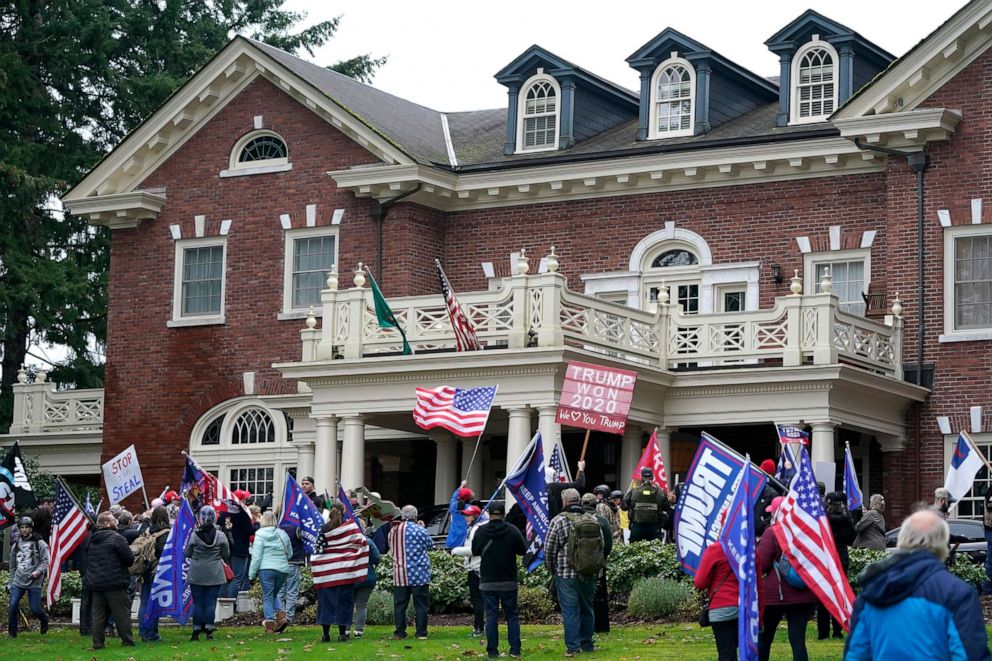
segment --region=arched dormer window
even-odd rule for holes
[[[231,151],[228,169],[221,172],[221,176],[233,176],[285,171],[293,168],[289,160],[288,148],[285,140],[279,135],[269,130],[257,130],[249,133],[238,140]]]
[[[694,135],[695,71],[689,62],[673,55],[672,58],[660,64],[656,70],[652,82],[652,97],[650,127],[651,131],[649,137],[654,138],[685,136]]]
[[[837,106],[838,74],[838,57],[836,51],[829,43],[819,40],[818,35],[814,35],[812,40],[797,52],[792,62],[791,119],[792,123],[804,123],[824,121],[833,113]]]
[[[538,74],[526,81],[521,88],[517,143],[517,153],[557,149],[558,144],[560,117],[560,102],[561,94],[559,85],[553,78],[543,73],[543,69],[538,69]]]

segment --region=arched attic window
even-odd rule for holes
[[[265,130],[251,132],[238,140],[231,151],[228,170],[221,172],[222,176],[234,176],[238,174],[256,174],[283,171],[291,169],[286,141],[279,135],[271,131]]]
[[[700,312],[700,273],[699,269],[700,259],[693,247],[686,242],[677,240],[670,240],[665,242],[649,255],[648,267],[642,273],[642,293],[644,304],[656,302],[661,285],[668,287],[670,302],[682,305],[685,314],[694,314]]]
[[[659,65],[655,72],[652,85],[651,126],[650,138],[661,138],[694,135],[695,72],[691,64],[684,59],[673,57]]]
[[[838,56],[833,47],[826,42],[820,41],[815,34],[814,39],[797,52],[793,60],[791,102],[791,119],[793,123],[804,123],[824,121],[833,113],[837,105]]]
[[[560,88],[554,79],[546,75],[539,69],[539,73],[524,83],[520,102],[518,132],[518,152],[544,151],[557,149],[560,119]]]

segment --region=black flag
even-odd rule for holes
[[[0,492],[5,490],[3,483],[8,485],[7,489],[12,495],[11,512],[15,503],[18,508],[34,508],[37,504],[36,499],[26,473],[20,449],[17,441],[7,452],[0,468]],[[4,493],[3,497],[7,497]]]

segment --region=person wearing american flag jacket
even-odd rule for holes
[[[410,504],[401,508],[401,520],[393,523],[388,536],[388,548],[393,556],[393,596],[395,629],[393,638],[398,640],[405,639],[407,626],[406,611],[412,597],[414,603],[416,634],[417,640],[426,640],[429,604],[429,587],[431,576],[430,560],[428,552],[434,548],[433,540],[423,527],[417,523],[418,509]]]

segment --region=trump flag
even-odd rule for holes
[[[319,551],[319,542],[324,521],[321,513],[291,475],[287,473],[283,504],[283,513],[279,526],[287,525],[297,527],[299,531],[299,537],[307,554],[312,554]]]
[[[528,551],[528,556],[533,555],[534,559],[529,563],[528,570],[532,571],[543,562],[543,541],[546,537],[549,526],[549,514],[547,488],[541,435],[539,431],[517,461],[513,471],[505,478],[505,485],[522,509],[534,532],[534,538]]]
[[[757,483],[748,456],[742,469],[738,474],[733,490],[734,495],[720,537],[721,545],[739,584],[738,638],[741,661],[758,660],[758,640],[759,626],[758,581],[755,558],[755,531],[753,517],[756,495],[760,493],[761,485]]]
[[[183,498],[177,517],[170,531],[154,577],[148,607],[145,614],[145,619],[170,616],[180,625],[185,624],[192,611],[192,596],[191,587],[188,581],[188,560],[185,556],[185,547],[195,528],[195,518],[187,500]]]

